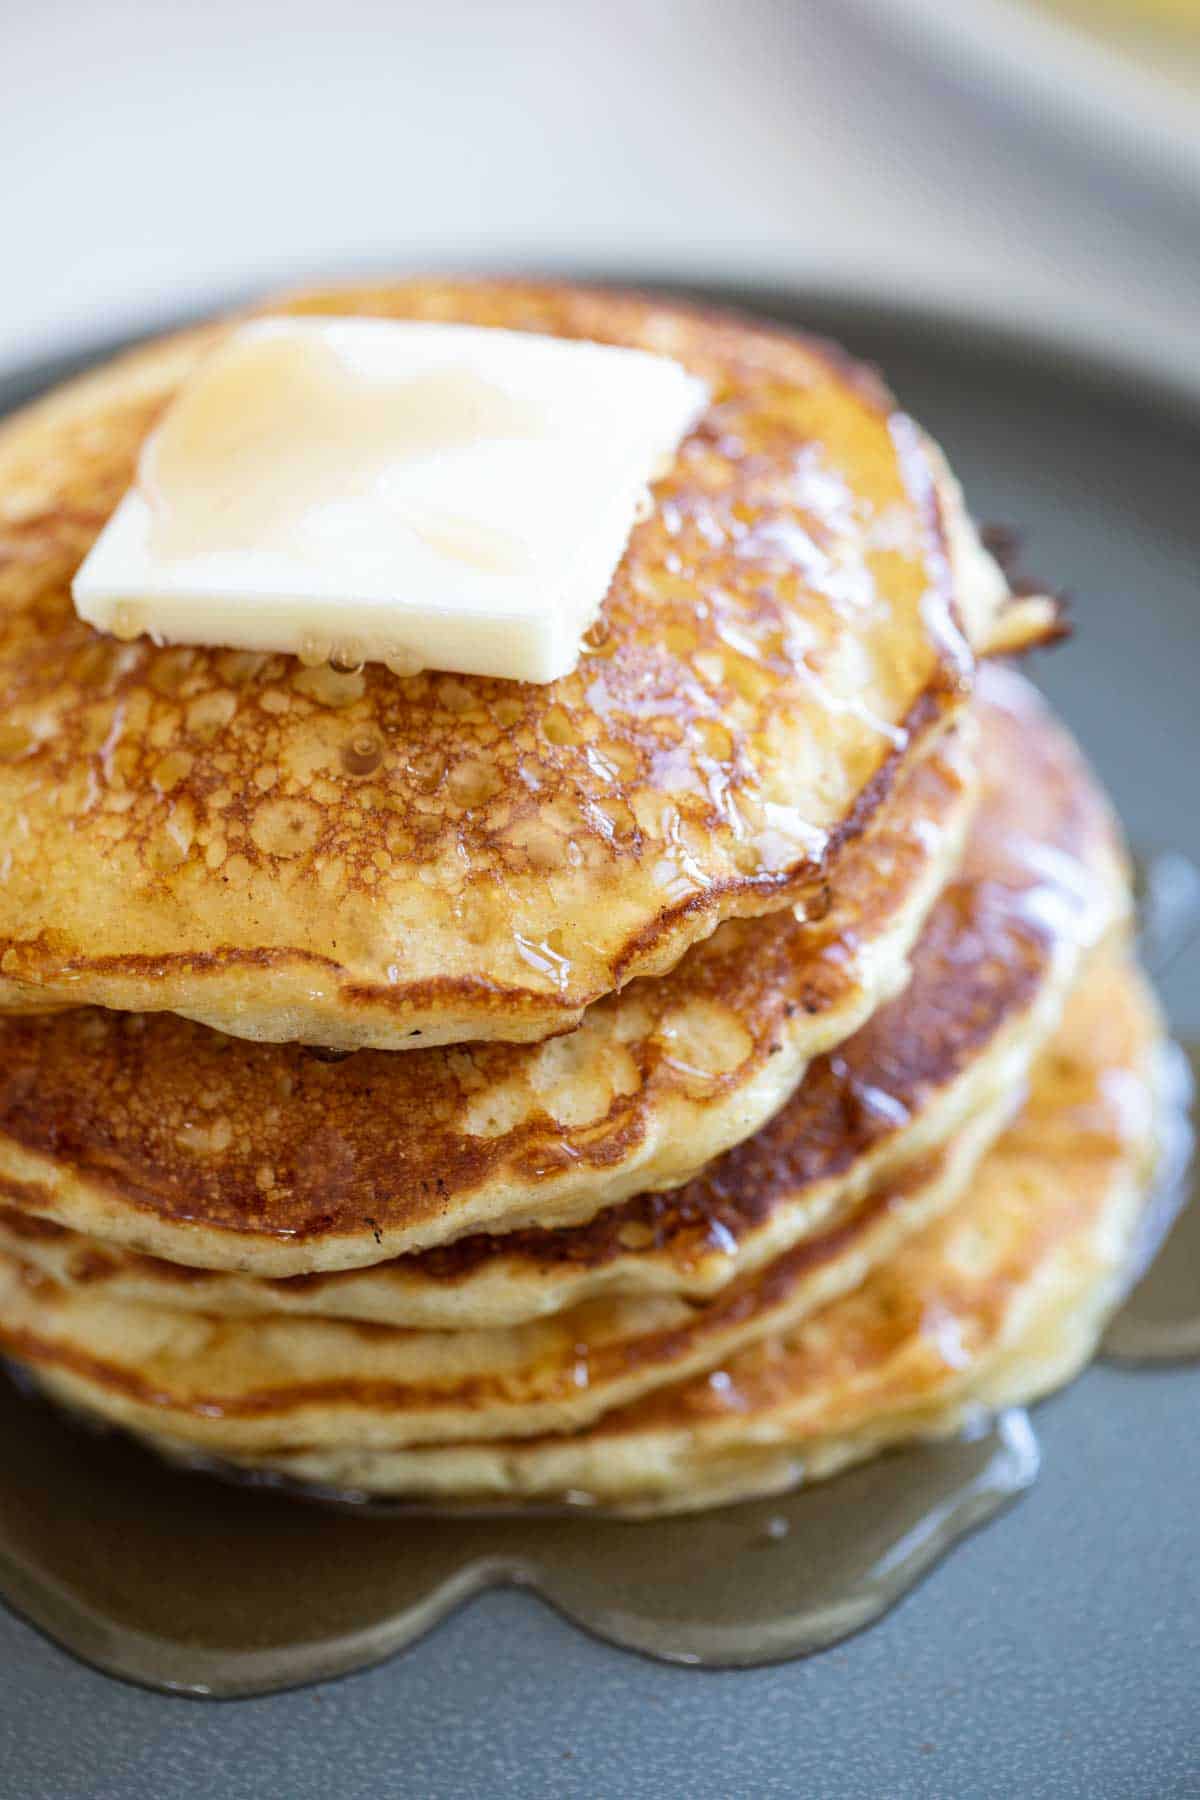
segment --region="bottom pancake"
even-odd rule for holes
[[[869,1199],[868,1231],[885,1218],[895,1227],[871,1257],[857,1240],[854,1289],[726,1358],[716,1332],[704,1371],[612,1410],[583,1431],[486,1442],[396,1440],[393,1393],[362,1380],[331,1433],[326,1410],[283,1397],[273,1420],[269,1389],[259,1388],[251,1434],[244,1414],[192,1389],[186,1408],[156,1379],[152,1358],[134,1394],[129,1351],[88,1341],[88,1317],[39,1292],[45,1282],[11,1258],[3,1263],[0,1318],[5,1343],[61,1401],[130,1426],[168,1455],[206,1454],[326,1488],[438,1501],[587,1498],[626,1511],[683,1510],[770,1491],[829,1473],[888,1444],[954,1430],[974,1409],[1042,1393],[1084,1362],[1117,1292],[1154,1166],[1161,1030],[1149,991],[1123,955],[1096,959],[1072,997],[1059,1032],[1041,1059],[1025,1109],[972,1170],[969,1127],[919,1180]],[[957,1185],[945,1174],[956,1155],[965,1160]],[[774,1264],[759,1284],[766,1294],[776,1273]]]

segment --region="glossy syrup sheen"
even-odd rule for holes
[[[471,1595],[495,1585],[524,1584],[599,1637],[670,1661],[721,1666],[757,1665],[822,1649],[880,1617],[948,1548],[1030,1485],[1038,1465],[1036,1442],[1024,1413],[1007,1412],[981,1433],[870,1462],[835,1481],[770,1499],[659,1521],[624,1521],[568,1512],[455,1515],[336,1509],[176,1470],[115,1435],[89,1436],[45,1404],[6,1384],[0,1392],[0,1585],[11,1604],[73,1653],[107,1672],[160,1689],[221,1698],[272,1692],[368,1666],[412,1642]]]

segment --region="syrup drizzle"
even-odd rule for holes
[[[318,1503],[275,1484],[234,1483],[168,1466],[117,1434],[85,1432],[38,1397],[0,1381],[0,1593],[35,1625],[78,1657],[113,1675],[167,1692],[226,1698],[274,1692],[370,1666],[412,1643],[473,1595],[500,1585],[524,1585],[598,1637],[664,1660],[724,1667],[761,1665],[826,1648],[879,1619],[960,1540],[1012,1502],[1035,1478],[1040,1456],[1028,1416],[1016,1408],[946,1442],[914,1446],[789,1494],[673,1519],[624,1521],[578,1506],[504,1513]],[[1123,1365],[1200,1360],[1200,1190],[1183,1125],[1167,1145],[1161,1193],[1133,1259],[1137,1282],[1107,1329],[1102,1353]],[[1159,975],[1196,936],[1200,923],[1200,874],[1177,858],[1148,868],[1141,878],[1143,956]],[[1167,1097],[1181,1117],[1186,1085]]]

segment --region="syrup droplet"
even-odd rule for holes
[[[540,975],[547,978],[559,992],[565,992],[570,984],[571,966],[569,958],[556,949],[551,941],[553,934],[545,940],[536,941],[514,932],[513,941],[516,952],[521,961]]]
[[[302,640],[297,654],[300,661],[305,667],[314,668],[326,663],[330,658],[331,646],[329,641],[307,634]]]
[[[112,626],[113,635],[122,641],[130,641],[139,636],[142,628],[140,614],[135,606],[127,602],[121,602],[114,610]]]
[[[362,730],[355,733],[341,749],[341,761],[347,773],[357,776],[364,776],[373,772],[379,767],[383,753],[383,745],[377,734],[370,730]]]
[[[408,678],[420,673],[423,666],[421,658],[415,653],[398,644],[386,647],[383,659],[388,670],[399,678]]]
[[[602,614],[586,630],[583,635],[582,642],[586,651],[596,652],[603,650],[609,641],[611,633],[610,626]]]
[[[430,794],[436,789],[445,772],[445,757],[433,748],[414,752],[408,761],[406,773],[413,788],[417,793]]]
[[[334,645],[329,656],[330,665],[337,673],[351,675],[359,673],[362,669],[364,660],[362,648],[356,640],[348,640],[342,643]]]

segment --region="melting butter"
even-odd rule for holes
[[[501,330],[409,321],[279,318],[244,325],[192,374],[143,448],[136,478],[75,577],[75,608],[87,623],[125,637],[146,631],[158,641],[301,654],[314,643],[351,658],[546,683],[573,668],[639,514],[646,490],[707,402],[707,388],[671,359],[645,352]]]

